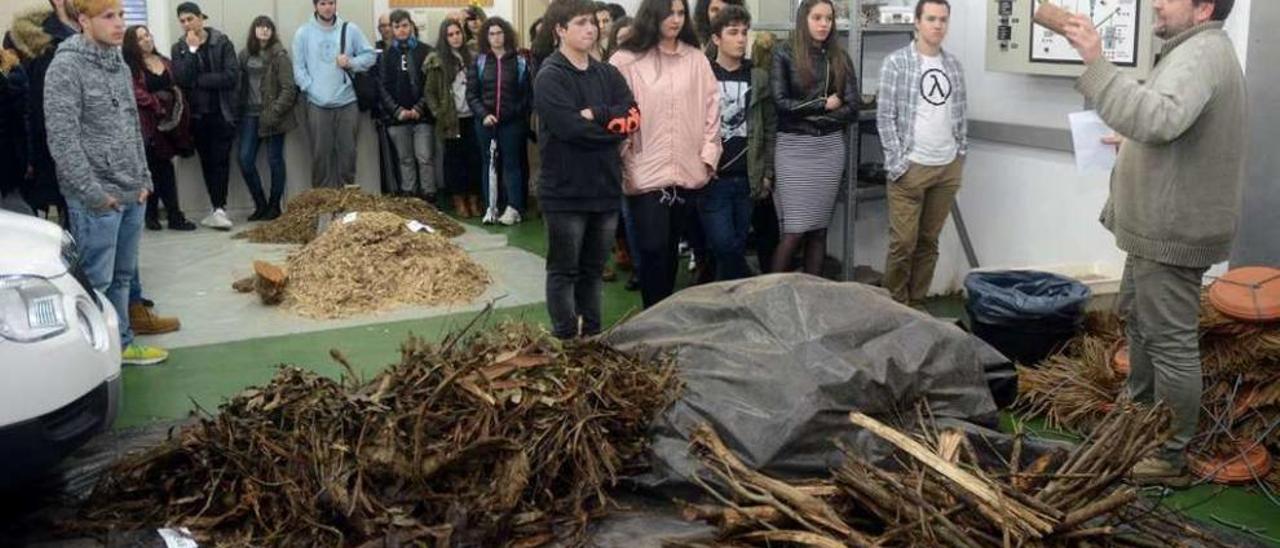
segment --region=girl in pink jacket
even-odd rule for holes
[[[640,282],[643,303],[646,309],[673,293],[677,267],[677,245],[683,222],[693,204],[691,193],[705,186],[715,172],[721,152],[719,94],[718,85],[708,59],[701,51],[688,16],[687,0],[644,0],[637,13],[631,34],[610,61],[626,78],[642,114],[640,128],[623,146],[624,190],[635,227],[634,241],[639,256]]]

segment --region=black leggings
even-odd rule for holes
[[[148,166],[152,175],[153,191],[148,197],[146,214],[147,220],[158,220],[159,208],[162,201],[167,218],[170,223],[179,222],[186,219],[180,209],[175,169],[172,160],[159,160],[148,156]]]
[[[639,279],[643,305],[646,310],[671,295],[674,291],[678,262],[678,242],[688,216],[688,210],[693,207],[687,192],[673,187],[636,196],[628,196],[627,200],[633,220],[634,232],[631,236],[638,255],[640,273]]]
[[[460,139],[447,139],[444,144],[444,176],[447,187],[452,194],[460,196],[481,195],[481,153],[472,119],[469,117],[460,119]]]

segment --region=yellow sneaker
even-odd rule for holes
[[[169,356],[168,352],[159,348],[135,344],[131,344],[122,352],[122,363],[125,365],[155,365],[165,362]]]

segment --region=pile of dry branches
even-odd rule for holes
[[[1280,488],[1280,473],[1272,474],[1266,453],[1280,454],[1280,324],[1246,323],[1227,318],[1212,307],[1207,298],[1202,299],[1200,338],[1204,383],[1199,432],[1187,449],[1196,480],[1224,483],[1257,483],[1265,488]],[[1032,416],[1043,417],[1051,427],[1082,433],[1094,428],[1124,390],[1127,373],[1114,367],[1114,355],[1126,346],[1122,323],[1115,316],[1092,316],[1085,334],[1073,341],[1062,354],[1051,357],[1037,367],[1019,369],[1019,408]]]
[[[897,468],[892,470],[874,465],[848,449],[831,482],[795,485],[761,474],[745,466],[707,426],[697,431],[692,447],[714,482],[697,480],[719,505],[685,505],[685,517],[707,521],[719,527],[719,537],[712,543],[685,543],[692,546],[767,546],[789,544],[832,548],[850,546],[951,546],[968,548],[1026,545],[1091,545],[1178,546],[1185,539],[1208,545],[1222,544],[1164,512],[1154,510],[1120,480],[1133,465],[1162,444],[1168,419],[1163,409],[1141,410],[1127,406],[1108,415],[1095,434],[1071,451],[1055,450],[1038,456],[1024,455],[1022,437],[1015,438],[1009,454],[997,454],[997,465],[980,456],[967,434],[956,430],[934,431],[922,416],[920,433],[909,435],[855,412],[850,420],[898,448]]]
[[[505,325],[471,336],[454,334],[438,345],[412,339],[403,345],[401,362],[366,382],[357,382],[351,365],[334,353],[351,375],[338,382],[294,368],[283,368],[269,385],[244,392],[222,406],[220,412],[177,434],[167,444],[118,464],[103,480],[72,530],[79,533],[169,526],[190,528],[200,540],[235,546],[539,546],[557,538],[575,538],[610,502],[604,490],[642,459],[649,422],[679,394],[673,362],[664,356],[646,362],[597,342],[562,343],[526,325]]]
[[[438,305],[468,303],[482,295],[490,283],[489,274],[460,248],[439,235],[409,230],[405,219],[390,213],[360,213],[352,222],[339,221],[318,238],[289,257],[284,281],[267,280],[260,265],[256,267],[258,282],[237,282],[241,290],[257,290],[265,303],[278,302],[283,294],[283,305],[301,315],[317,318],[335,318],[381,310],[401,305]]]
[[[358,189],[312,189],[286,202],[288,206],[282,216],[270,222],[237,233],[233,238],[246,239],[255,243],[307,244],[317,237],[318,218],[348,212],[387,212],[431,226],[437,233],[449,238],[457,237],[466,231],[461,225],[426,202],[417,198],[378,196],[363,193]]]

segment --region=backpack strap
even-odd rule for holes
[[[345,54],[346,38],[347,38],[348,22],[344,22],[341,27],[340,36],[340,48],[339,53],[340,55]]]

